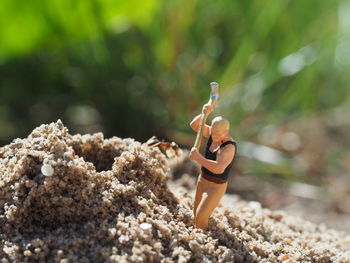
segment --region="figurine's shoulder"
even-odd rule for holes
[[[236,141],[231,137],[229,136],[224,139],[226,140],[223,140],[223,142],[220,147],[221,148],[225,147],[227,145],[232,145],[236,146]]]
[[[236,142],[231,136],[227,136],[223,141],[223,143],[230,142]]]

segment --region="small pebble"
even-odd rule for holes
[[[32,255],[31,251],[29,250],[25,250],[24,252],[24,256],[29,257]]]
[[[142,223],[140,226],[141,228],[145,230],[153,228],[152,227],[152,225],[148,223]]]
[[[289,259],[289,256],[284,254],[282,255],[277,259],[281,262],[285,261]]]
[[[48,165],[46,164],[42,166],[41,169],[42,174],[46,176],[52,176],[54,174],[54,170],[51,165]]]

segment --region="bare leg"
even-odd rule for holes
[[[203,182],[204,181],[200,180],[200,176],[199,176],[197,181],[197,185],[196,189],[194,205],[194,223],[196,220],[196,214],[197,208],[200,202],[201,202],[203,191],[204,193],[204,187]]]
[[[220,201],[223,195],[225,194],[227,186],[227,183],[221,185],[220,184],[212,185],[205,190],[205,192],[196,212],[195,222],[195,226],[198,228],[204,229],[208,229],[208,224],[209,218],[211,215],[214,209],[216,208]]]

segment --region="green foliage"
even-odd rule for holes
[[[189,132],[188,122],[208,99],[210,81],[218,81],[220,85],[220,97],[219,112],[230,119],[237,135],[242,139],[250,139],[257,135],[260,129],[268,124],[282,124],[286,121],[320,114],[347,102],[349,55],[338,46],[349,38],[349,30],[344,19],[350,12],[346,1],[309,0],[283,1],[279,0],[263,1],[236,1],[228,0],[216,1],[180,0],[176,1],[136,0],[122,1],[100,0],[67,0],[33,1],[3,0],[0,9],[0,104],[0,140],[4,142],[26,134],[36,125],[60,118],[76,131],[87,132],[102,130],[109,136],[115,135],[135,137],[142,140],[154,134],[172,138],[172,131]]]

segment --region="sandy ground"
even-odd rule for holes
[[[322,224],[318,225],[289,215],[282,211],[272,211],[261,207],[260,203],[241,200],[237,195],[225,195],[220,206],[215,209],[207,231],[194,228],[192,212],[194,178],[185,174],[178,180],[172,178],[168,161],[157,148],[150,148],[130,138],[124,139],[116,137],[104,139],[102,133],[90,135],[70,135],[67,128],[59,121],[38,127],[26,138],[14,140],[11,144],[0,148],[0,262],[205,262],[350,262],[350,237],[349,233],[329,229]]]

